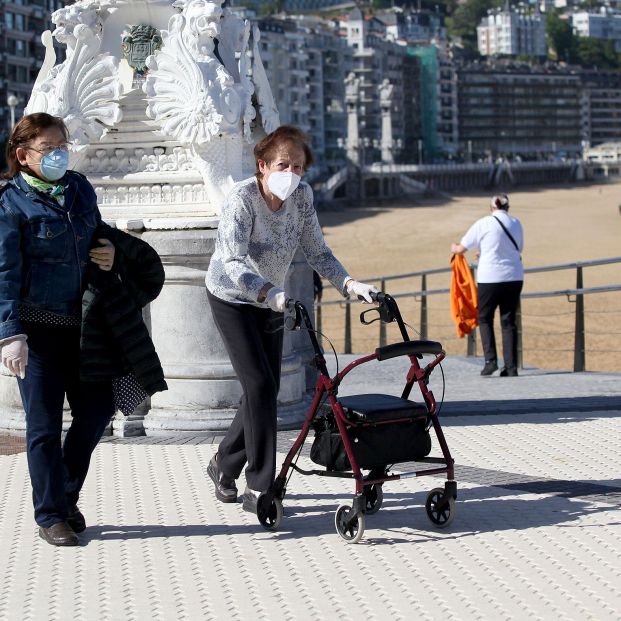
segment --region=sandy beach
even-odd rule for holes
[[[451,241],[458,241],[474,220],[488,214],[490,193],[470,193],[412,200],[388,205],[357,207],[329,207],[318,212],[328,242],[335,254],[356,278],[366,279],[449,266]],[[595,185],[531,187],[509,192],[511,213],[521,220],[525,231],[525,250],[523,256],[525,268],[621,256],[621,182]],[[523,300],[523,357],[525,366],[568,369],[573,367],[575,303],[564,297]],[[587,370],[621,371],[621,292],[591,294],[585,297],[586,347]],[[448,295],[437,295],[429,298],[429,338],[442,342],[450,354],[465,354],[466,341],[457,338],[450,316]],[[567,289],[576,287],[576,269],[526,275],[524,292]],[[323,331],[341,352],[344,339],[344,310],[335,306],[324,308]],[[607,266],[584,268],[584,287],[621,283],[621,263]],[[357,311],[354,316],[353,351],[365,351],[376,347],[378,335],[377,324],[367,327],[359,325]],[[400,304],[407,321],[418,329],[420,318],[420,301],[406,297]],[[420,290],[420,278],[393,281],[387,292],[397,293]],[[428,278],[427,289],[437,289],[449,287],[449,274],[442,274]],[[323,300],[337,300],[337,294],[328,288]]]

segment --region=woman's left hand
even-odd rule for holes
[[[99,266],[103,271],[111,271],[114,262],[115,252],[115,247],[110,240],[103,238],[97,240],[100,244],[100,246],[91,249],[89,253],[91,260]]]

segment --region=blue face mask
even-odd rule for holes
[[[55,149],[42,157],[40,164],[40,170],[42,175],[49,181],[56,181],[62,178],[65,174],[68,168],[69,160],[69,155],[67,151],[63,149]]]

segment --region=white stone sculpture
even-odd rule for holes
[[[108,53],[100,53],[102,24],[94,5],[100,3],[81,3],[56,11],[51,19],[57,28],[52,33],[59,43],[67,46],[67,58],[62,64],[55,65],[56,57],[51,36],[46,32],[42,38],[46,51],[44,63],[34,87],[25,113],[44,112],[64,118],[70,132],[73,145],[79,149],[102,138],[108,128],[118,123],[122,117],[119,105],[120,85],[118,78],[118,60]]]
[[[144,216],[157,217],[195,211],[196,217],[217,216],[225,194],[233,184],[255,171],[252,150],[256,141],[279,126],[279,117],[259,54],[257,28],[221,6],[221,0],[81,0],[52,14],[55,32],[42,35],[47,54],[26,111],[44,111],[64,118],[72,135],[72,168],[88,172],[98,193],[105,217],[121,218],[131,206],[144,204],[131,188],[158,186],[148,193],[161,202],[151,203]],[[130,46],[146,32],[154,32],[154,38],[141,45],[156,52],[134,66]],[[66,48],[66,61],[57,65],[52,36]],[[144,106],[144,121],[135,122],[137,105]],[[192,205],[184,201],[187,194],[197,199]],[[124,111],[133,120],[123,123]],[[154,174],[162,172],[170,173],[167,178]],[[195,189],[202,179],[202,192]],[[165,154],[155,152],[163,147]]]
[[[345,95],[347,103],[355,103],[358,101],[360,88],[360,80],[352,71],[346,76],[345,83]]]
[[[380,105],[383,107],[389,107],[392,105],[393,93],[393,86],[388,79],[384,79],[378,88],[380,96]]]

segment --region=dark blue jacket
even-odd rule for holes
[[[83,175],[69,170],[65,177],[65,205],[61,207],[55,199],[30,187],[19,173],[0,190],[0,340],[24,332],[19,319],[19,306],[28,306],[64,315],[80,316],[83,281],[89,258],[88,254],[95,229],[101,222],[95,191]]]

